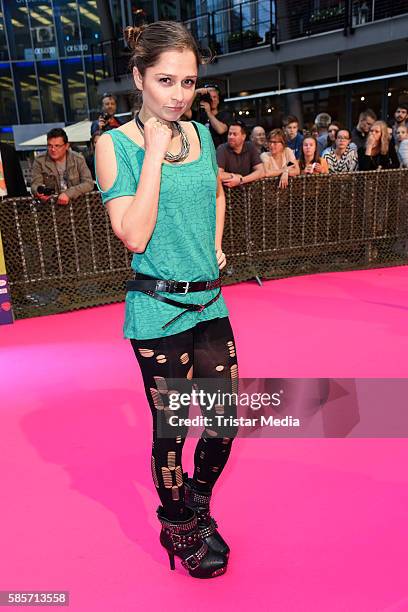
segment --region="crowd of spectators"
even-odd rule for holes
[[[283,118],[281,127],[267,132],[262,124],[254,126],[250,132],[242,121],[235,119],[232,113],[220,103],[220,92],[217,86],[209,84],[196,90],[196,98],[192,108],[186,112],[182,119],[186,120],[195,119],[208,127],[214,142],[221,179],[226,187],[236,187],[266,177],[279,177],[279,187],[283,189],[288,186],[289,178],[302,174],[326,174],[387,169],[408,168],[408,105],[398,104],[391,122],[379,121],[374,110],[366,109],[360,113],[357,123],[351,130],[334,119],[326,112],[317,113],[314,124],[307,129],[301,126],[297,117],[291,114]],[[71,200],[95,188],[94,152],[97,139],[106,131],[119,127],[123,121],[117,115],[117,101],[114,95],[107,93],[102,96],[100,114],[91,127],[90,149],[85,157],[71,149],[65,130],[58,128],[51,130],[47,135],[47,152],[35,158],[32,168],[31,192],[37,199],[45,201],[54,196],[59,204],[66,204]],[[27,193],[17,156],[13,148],[2,143],[0,150],[0,197],[27,195]]]
[[[279,188],[287,188],[289,177],[301,174],[326,174],[387,169],[408,168],[408,106],[400,104],[394,114],[394,120],[389,123],[378,119],[374,111],[368,108],[360,113],[357,124],[350,130],[335,120],[327,113],[319,113],[315,119],[315,124],[308,130],[301,128],[298,118],[291,114],[283,118],[282,127],[266,133],[264,127],[260,125],[253,127],[249,135],[244,124],[240,121],[232,120],[225,132],[226,142],[217,146],[216,153],[223,183],[229,187],[235,187],[265,177],[279,177]]]

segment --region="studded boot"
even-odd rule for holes
[[[184,474],[185,500],[186,506],[194,510],[197,516],[199,532],[200,536],[210,549],[228,559],[230,551],[229,547],[217,530],[218,525],[215,520],[210,514],[210,508],[211,492],[202,492],[195,489],[193,480],[189,478],[187,473]]]
[[[211,550],[208,546],[201,538],[198,530],[197,517],[194,511],[187,509],[190,515],[186,520],[178,521],[171,521],[166,518],[162,507],[160,506],[157,511],[158,517],[162,527],[160,535],[160,541],[162,545],[167,551],[171,570],[175,570],[174,556],[178,556],[181,560],[183,567],[188,570],[189,574],[193,577],[200,578],[211,578],[225,573],[227,567],[227,563],[225,557]]]

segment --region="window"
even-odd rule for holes
[[[73,56],[77,56],[83,53],[84,49],[81,43],[78,18],[77,5],[76,1],[54,0],[54,14],[57,31],[58,44],[59,52],[61,57]]]
[[[20,60],[33,60],[33,52],[30,34],[30,27],[28,15],[28,9],[25,3],[21,2],[18,3],[14,0],[4,0],[4,19],[7,31],[10,49],[11,59]]]
[[[31,33],[34,49],[34,59],[41,59],[56,58],[57,56],[55,31],[51,3],[43,0],[30,5],[29,13],[31,28]]]
[[[79,14],[81,31],[82,43],[84,49],[84,53],[87,54],[91,53],[91,45],[100,42],[101,36],[100,18],[98,12],[96,0],[84,1],[86,0],[79,0]]]
[[[159,0],[158,5],[159,16],[159,20],[177,20],[177,11],[176,0]]]
[[[82,62],[82,58],[70,58],[61,61],[62,73],[62,79],[66,104],[67,121],[77,122],[88,117],[88,108],[85,88],[83,67]]]
[[[37,66],[39,83],[41,94],[41,102],[44,122],[59,122],[64,121],[64,113],[61,81],[58,68],[58,62],[54,60],[38,62]]]
[[[0,61],[8,60],[9,58],[7,45],[4,26],[3,16],[1,6],[0,4]]]
[[[13,83],[9,63],[0,63],[0,124],[4,124],[9,125],[17,123],[17,116],[15,104]]]
[[[91,118],[95,118],[99,115],[101,108],[101,104],[100,95],[97,91],[97,87],[94,82],[94,78],[92,62],[91,58],[85,58],[86,76],[88,92],[89,104],[89,110]],[[94,65],[96,77],[98,82],[103,76],[102,62],[100,56],[95,55],[95,61]]]
[[[20,114],[20,122],[29,124],[41,122],[41,116],[38,93],[34,62],[17,62],[13,64],[13,69],[15,84],[16,96]]]

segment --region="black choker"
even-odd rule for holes
[[[181,149],[179,154],[173,155],[172,153],[166,152],[165,159],[170,162],[178,162],[182,161],[188,157],[190,150],[190,144],[188,140],[187,135],[185,131],[179,122],[175,121],[171,122],[172,126],[177,130],[181,137]],[[142,135],[144,134],[144,125],[139,116],[139,112],[135,116],[135,122],[138,128]]]

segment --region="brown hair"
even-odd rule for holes
[[[301,170],[305,170],[306,164],[303,146],[305,141],[308,139],[313,140],[315,144],[315,151],[312,163],[320,163],[320,156],[318,150],[318,143],[316,138],[309,133],[304,134],[304,139],[302,143],[300,155],[299,160],[299,165]]]
[[[292,123],[297,123],[299,127],[299,121],[297,117],[293,115],[288,115],[284,117],[282,121],[282,126],[285,127]]]
[[[194,54],[197,62],[197,66],[208,62],[210,58],[203,56],[193,36],[181,23],[173,21],[159,21],[138,27],[127,27],[124,32],[124,36],[128,46],[133,51],[130,63],[130,69],[136,67],[142,76],[144,76],[146,69],[155,65],[159,60],[160,55],[164,52],[171,50],[179,50],[190,49]]]
[[[285,148],[287,144],[287,142],[286,135],[282,129],[278,128],[279,129],[274,129],[270,131],[267,138],[268,142],[271,140],[276,137],[280,139]]]

